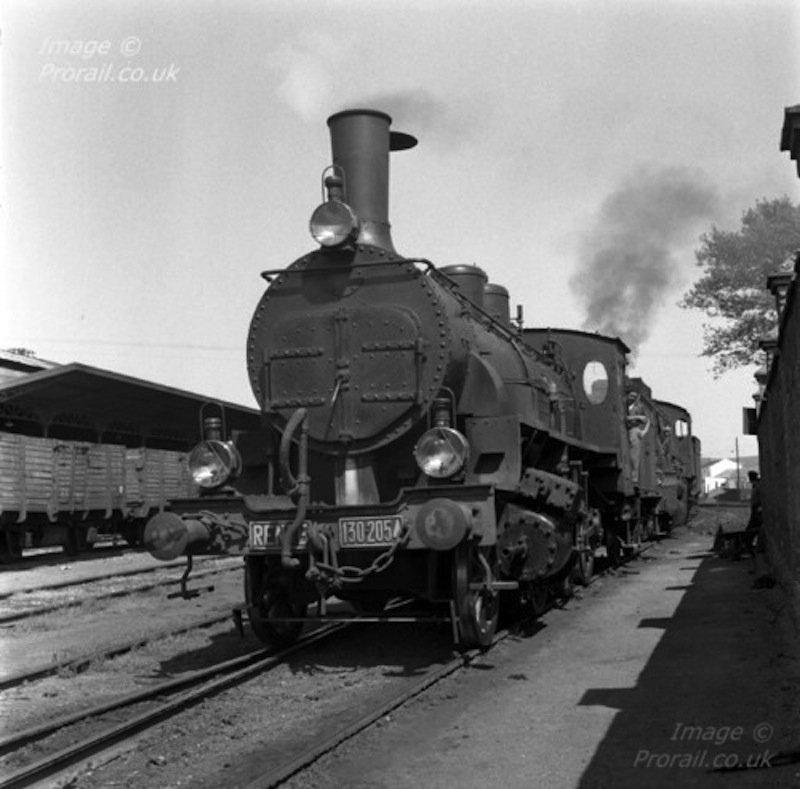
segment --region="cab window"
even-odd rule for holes
[[[604,402],[608,393],[609,376],[603,362],[593,360],[588,362],[585,367],[583,373],[583,383],[584,391],[588,400],[593,404],[598,405]]]

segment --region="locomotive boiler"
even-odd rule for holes
[[[248,377],[263,416],[259,431],[227,434],[223,414],[206,418],[206,435],[189,460],[203,495],[173,503],[172,512],[159,514],[146,526],[145,543],[157,558],[220,552],[243,552],[245,565],[245,606],[253,630],[265,642],[280,646],[296,639],[311,603],[323,614],[329,598],[350,601],[356,609],[390,619],[395,601],[411,600],[419,610],[443,611],[451,620],[460,647],[488,646],[496,629],[501,596],[537,612],[550,591],[567,585],[572,575],[587,579],[603,522],[616,523],[641,493],[629,480],[629,449],[620,420],[624,413],[626,348],[618,339],[591,340],[579,359],[570,358],[567,333],[532,336],[510,319],[508,292],[475,266],[455,265],[439,268],[426,259],[401,256],[393,247],[388,216],[389,153],[413,148],[415,138],[392,130],[388,114],[359,108],[329,117],[333,163],[321,174],[325,200],[309,219],[314,248],[288,266],[262,273],[269,285],[255,308],[247,341]],[[605,375],[587,384],[586,367]]]

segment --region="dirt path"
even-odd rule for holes
[[[601,580],[565,609],[548,612],[539,631],[524,641],[501,646],[471,671],[469,677],[460,676],[430,697],[399,711],[379,729],[332,754],[312,772],[292,781],[294,787],[384,787],[388,789],[502,786],[523,789],[606,789],[683,787],[800,787],[800,714],[797,703],[800,673],[780,588],[753,592],[750,560],[734,562],[711,554],[713,520],[707,515],[613,577]],[[725,769],[747,761],[753,769]]]

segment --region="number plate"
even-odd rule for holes
[[[387,516],[389,517],[359,518],[340,518],[339,523],[339,543],[341,547],[360,547],[383,546],[391,545],[401,531],[402,525],[402,520],[400,516]]]

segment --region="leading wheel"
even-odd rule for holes
[[[490,554],[463,541],[454,551],[454,597],[458,622],[459,640],[458,646],[462,649],[485,648],[490,645],[497,628],[499,609],[499,593],[484,584],[494,581],[496,574],[496,562],[492,561]]]
[[[266,591],[261,602],[257,605],[249,608],[250,623],[255,634],[260,640],[268,646],[278,648],[284,648],[294,643],[298,638],[302,630],[303,622],[299,620],[305,616],[305,607],[293,602],[286,591],[278,588],[273,588]]]

